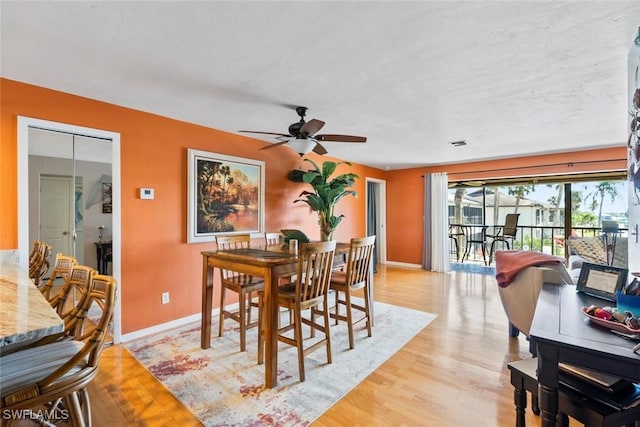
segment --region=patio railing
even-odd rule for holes
[[[565,234],[564,226],[536,226],[518,225],[518,231],[512,249],[521,249],[548,253],[554,255],[566,257]],[[601,228],[595,227],[583,227],[577,226],[572,228],[572,235],[583,237],[592,237],[601,236],[602,232]],[[628,228],[619,228],[618,237],[628,237]],[[501,246],[495,249],[503,249]],[[452,254],[452,258],[455,258],[455,254]],[[487,228],[491,229],[492,225]]]

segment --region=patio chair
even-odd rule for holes
[[[460,226],[463,230],[464,234],[465,246],[465,250],[462,259],[463,263],[466,258],[468,260],[469,256],[471,252],[472,246],[476,245],[480,245],[482,253],[483,259],[484,264],[487,265],[486,252],[486,233],[487,227],[483,225],[464,225]]]
[[[516,213],[511,213],[506,215],[505,221],[505,225],[501,227],[496,227],[494,233],[486,236],[491,242],[489,254],[489,265],[492,263],[496,248],[496,242],[502,242],[504,246],[505,244],[507,249],[511,249],[513,247],[513,243],[518,230],[518,220],[520,214]]]

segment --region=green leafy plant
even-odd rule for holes
[[[338,165],[343,164],[351,166],[350,162],[340,162],[324,161],[321,168],[310,159],[303,159],[312,164],[315,168],[307,171],[292,170],[289,175],[290,181],[308,184],[312,187],[313,191],[303,191],[293,203],[305,202],[313,211],[317,212],[321,235],[321,239],[328,241],[332,239],[333,233],[342,220],[344,215],[334,216],[334,209],[339,200],[346,196],[351,195],[357,198],[357,192],[350,188],[359,177],[353,173],[347,173],[331,178]]]

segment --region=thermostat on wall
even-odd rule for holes
[[[154,189],[152,188],[140,188],[140,199],[154,199]]]

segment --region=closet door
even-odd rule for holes
[[[112,229],[112,217],[110,209],[105,209],[105,201],[103,193],[104,183],[111,183],[110,140],[30,127],[29,132],[29,231],[30,241],[41,239],[52,246],[51,265],[54,261],[57,253],[73,256],[82,264],[97,268],[96,246],[101,226],[104,240],[110,241]]]

